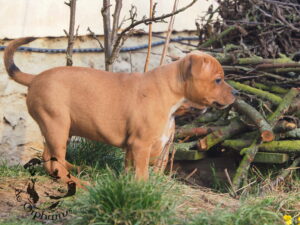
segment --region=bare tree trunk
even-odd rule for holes
[[[103,18],[104,36],[104,42],[105,60],[105,70],[108,71],[112,71],[112,64],[109,63],[109,60],[111,56],[112,50],[111,28],[110,23],[110,9],[111,5],[110,4],[110,0],[103,0],[103,6],[101,11]]]
[[[67,61],[66,65],[68,66],[72,66],[73,64],[72,57],[74,41],[75,41],[76,35],[74,35],[75,20],[76,6],[76,0],[70,0],[70,2],[68,3],[64,3],[67,4],[70,8],[70,16],[69,31],[70,32],[66,33],[68,37],[68,44],[67,51],[66,55]]]

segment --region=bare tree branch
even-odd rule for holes
[[[147,72],[148,71],[148,67],[149,63],[151,50],[152,46],[151,43],[152,45],[152,23],[149,24],[148,41],[148,48],[145,64],[144,68],[144,72]],[[153,0],[150,0],[150,5],[149,18],[152,18],[153,16]]]
[[[173,30],[173,26],[175,18],[175,15],[172,15],[170,19],[170,20],[167,33],[165,42],[161,58],[160,63],[160,65],[163,65],[165,59],[165,55],[166,56],[169,43],[171,34]],[[179,0],[175,0],[173,7],[173,11],[171,12],[175,12],[177,9],[177,7]]]
[[[66,56],[67,60],[66,66],[72,66],[73,64],[72,58],[73,48],[74,42],[76,38],[76,34],[74,37],[75,18],[76,8],[76,0],[70,0],[69,3],[64,3],[70,7],[70,20],[69,27],[69,31],[68,33],[65,29],[64,31],[66,34],[68,38],[68,44]],[[77,32],[78,35],[78,27],[76,32]]]
[[[89,26],[87,30],[90,34],[91,34],[92,38],[96,40],[98,43],[101,49],[104,49],[104,47],[100,40],[101,39],[98,39],[96,35],[90,28]]]
[[[190,7],[198,1],[199,0],[192,0],[192,2],[186,6],[179,9],[174,12],[162,15],[157,17],[153,16],[152,18],[146,18],[148,19],[143,18],[142,20],[136,21],[132,23],[121,32],[118,36],[115,42],[114,44],[113,42],[113,48],[111,56],[108,60],[108,64],[112,64],[115,59],[118,55],[119,53],[120,47],[131,34],[135,32],[132,32],[132,29],[141,24],[146,24],[152,22],[161,22],[165,19],[172,16],[173,15],[175,15],[185,10]],[[134,19],[131,20],[134,21]]]
[[[111,41],[113,44],[117,36],[117,34],[119,27],[119,19],[122,6],[122,0],[114,0],[116,1],[115,10],[113,16],[113,24],[111,37]]]

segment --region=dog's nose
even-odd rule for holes
[[[236,96],[239,94],[239,91],[235,89],[233,89],[232,92],[233,95]]]

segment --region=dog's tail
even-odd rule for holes
[[[10,77],[16,81],[17,82],[26,86],[30,86],[29,85],[34,77],[34,75],[22,72],[15,64],[13,58],[15,52],[18,47],[24,44],[26,44],[36,39],[37,38],[29,37],[25,37],[27,38],[22,38],[14,40],[11,42],[9,44],[5,49],[4,56],[4,62],[6,70]]]

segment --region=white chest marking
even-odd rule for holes
[[[185,100],[185,98],[181,98],[176,104],[172,106],[169,113],[167,122],[165,126],[163,134],[160,139],[162,147],[163,149],[165,145],[166,145],[169,140],[172,133],[172,129],[174,122],[174,117],[173,115],[176,111],[183,103]]]

